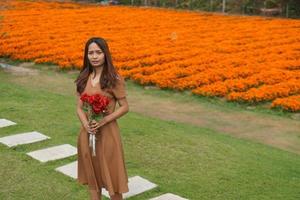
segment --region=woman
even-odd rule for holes
[[[113,65],[111,55],[106,41],[102,38],[92,38],[87,41],[85,46],[83,67],[78,77],[75,81],[77,88],[77,114],[82,124],[77,142],[78,154],[78,177],[77,181],[82,184],[88,185],[90,194],[92,200],[101,199],[101,193],[102,187],[106,188],[112,200],[119,200],[123,199],[121,194],[129,191],[128,184],[128,178],[125,164],[122,144],[119,127],[116,119],[126,114],[129,110],[128,102],[126,98],[127,94],[124,78],[119,75]],[[87,116],[82,107],[83,103],[80,99],[80,95],[84,93],[90,95],[98,93],[109,98],[110,102],[106,110],[105,116],[100,121],[89,124]],[[96,156],[92,156],[92,150],[89,146],[89,131],[96,136]],[[119,105],[119,108],[115,111],[116,101]]]

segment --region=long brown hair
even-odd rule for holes
[[[74,82],[75,82],[77,87],[77,91],[80,95],[83,92],[86,86],[88,79],[89,75],[93,72],[94,69],[90,62],[88,58],[88,48],[91,43],[95,42],[104,53],[105,57],[104,56],[105,59],[103,69],[100,77],[99,84],[101,85],[101,89],[114,87],[116,83],[117,76],[120,76],[117,71],[112,62],[111,54],[109,50],[109,48],[105,39],[98,37],[92,37],[86,42],[85,46],[83,62],[83,67],[80,72],[77,78]]]

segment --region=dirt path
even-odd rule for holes
[[[300,154],[300,121],[295,119],[289,119],[282,117],[269,115],[265,115],[248,111],[235,111],[231,109],[223,110],[197,103],[189,102],[184,103],[176,101],[176,99],[163,99],[152,96],[140,94],[134,91],[130,91],[129,99],[130,103],[131,111],[142,113],[148,116],[157,117],[166,120],[172,120],[180,122],[187,123],[216,130],[223,133],[232,135],[236,137],[245,138],[260,142],[282,149]]]
[[[130,107],[130,111],[140,113],[144,115],[159,118],[165,120],[172,120],[212,129],[225,134],[229,134],[240,138],[244,138],[259,142],[292,152],[300,154],[300,121],[299,117],[294,119],[249,111],[218,107],[209,103],[201,103],[185,97],[181,94],[175,92],[169,95],[158,95],[155,91],[151,92],[151,90],[143,89],[130,81],[127,82],[128,99]],[[36,89],[46,89],[56,93],[74,95],[75,87],[73,83],[75,74],[68,74],[58,73],[54,71],[50,72],[46,70],[37,72],[34,69],[31,73],[28,69],[37,67],[29,63],[20,64],[18,68],[10,68],[8,67],[0,69],[12,74],[8,80],[24,86],[39,87]]]

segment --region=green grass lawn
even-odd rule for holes
[[[130,112],[118,120],[121,131],[121,135],[124,146],[127,170],[130,177],[138,175],[156,183],[159,187],[153,190],[131,198],[133,200],[145,200],[169,192],[174,193],[192,200],[237,199],[245,200],[250,199],[266,200],[280,199],[284,200],[295,199],[300,199],[300,156],[261,144],[240,139],[208,129],[170,121],[164,121]],[[9,148],[4,145],[0,144],[0,199],[10,200],[21,199],[52,200],[56,199],[81,200],[89,198],[87,187],[80,185],[73,179],[54,170],[55,168],[76,160],[78,156],[74,156],[60,160],[41,163],[26,155],[27,152],[66,143],[76,146],[80,123],[76,115],[76,98],[68,93],[64,95],[38,86],[30,88],[6,81],[11,75],[0,69],[0,118],[5,118],[14,121],[17,125],[0,129],[0,137],[28,131],[38,131],[52,138],[50,140]]]

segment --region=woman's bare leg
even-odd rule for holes
[[[121,193],[115,193],[115,195],[111,196],[110,197],[111,200],[123,200],[122,195]]]
[[[90,195],[91,200],[101,200],[101,193],[100,192],[94,189],[89,189]],[[99,198],[99,193],[100,193],[100,197]]]

